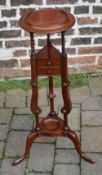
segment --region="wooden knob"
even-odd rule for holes
[[[51,65],[51,63],[52,62],[48,61],[48,65]]]
[[[49,74],[51,74],[51,70],[49,68],[48,73]]]

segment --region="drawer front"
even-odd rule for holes
[[[59,67],[54,67],[48,68],[44,67],[46,68],[42,67],[38,67],[37,70],[37,74],[38,76],[42,75],[40,76],[45,75],[49,76],[52,75],[61,75],[61,68]]]
[[[61,64],[60,65],[61,61],[60,60],[62,59],[55,59],[57,58],[49,60],[47,59],[36,59],[36,63],[37,67],[40,66],[60,66]]]

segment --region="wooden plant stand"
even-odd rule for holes
[[[71,111],[72,107],[69,91],[70,81],[66,78],[68,77],[67,64],[68,59],[66,54],[65,51],[65,31],[67,30],[74,25],[75,21],[75,20],[72,14],[68,13],[68,14],[63,11],[64,10],[56,9],[44,9],[42,10],[28,12],[23,16],[21,18],[19,22],[20,26],[26,30],[30,33],[31,45],[31,59],[30,57],[31,65],[31,83],[32,89],[31,110],[32,112],[35,116],[36,121],[36,125],[33,131],[29,134],[27,138],[25,151],[23,156],[19,159],[14,161],[11,165],[16,165],[23,161],[29,153],[32,145],[35,139],[40,136],[49,136],[54,137],[61,136],[68,137],[72,141],[75,146],[76,151],[77,151],[81,158],[82,158],[86,161],[92,164],[96,162],[94,161],[85,155],[85,154],[81,149],[80,143],[77,134],[73,131],[72,131],[68,125],[68,115]],[[41,109],[38,105],[38,84],[37,80],[38,76],[48,76],[49,82],[49,95],[48,95],[50,103],[50,111],[47,117],[39,121],[39,114],[41,113]],[[59,118],[54,108],[54,99],[55,97],[53,87],[53,75],[57,75],[61,76],[62,88],[63,103],[64,103],[63,107],[61,108],[61,112],[63,115],[63,119]],[[47,36],[47,43],[44,48],[39,51],[40,52],[35,53],[34,46],[34,33],[39,34],[46,34]],[[50,35],[56,32],[60,32],[61,34],[62,51],[61,53],[51,44]]]

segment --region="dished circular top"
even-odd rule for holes
[[[42,9],[30,12],[28,12],[20,18],[20,19],[19,23],[21,27],[30,32],[39,33],[51,33],[65,31],[69,28],[74,25],[75,21],[75,19],[73,15],[69,13],[68,14],[62,10],[58,9],[55,9],[50,8],[46,9]]]

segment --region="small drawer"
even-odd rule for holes
[[[36,59],[36,65],[37,67],[42,66],[60,66],[60,59],[56,58],[54,59],[49,60],[51,59]]]
[[[54,75],[61,75],[61,68],[59,67],[53,67],[49,68],[43,67],[38,67],[37,70],[37,74],[38,76],[42,75],[40,76],[45,75],[49,75],[47,76]]]

